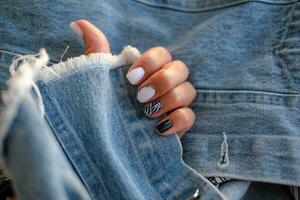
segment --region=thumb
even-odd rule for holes
[[[100,52],[103,53],[110,53],[110,48],[109,43],[105,35],[95,26],[88,21],[84,20],[78,20],[74,22],[71,22],[70,26],[73,31],[81,37],[83,38],[84,42],[84,53],[87,54]]]

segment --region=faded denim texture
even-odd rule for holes
[[[300,5],[299,1],[288,0],[248,1],[220,0],[202,1],[119,0],[121,1],[91,1],[87,2],[75,1],[33,1],[29,4],[23,1],[0,1],[0,27],[1,71],[2,83],[9,77],[7,71],[9,52],[24,54],[36,52],[41,47],[46,47],[53,63],[58,62],[66,46],[71,45],[65,57],[70,57],[81,54],[82,45],[68,28],[68,24],[75,19],[84,18],[96,24],[107,35],[114,53],[119,53],[123,47],[128,44],[138,47],[140,51],[159,45],[167,47],[175,59],[181,59],[190,67],[191,73],[189,80],[194,84],[197,90],[197,97],[192,106],[198,117],[195,125],[181,141],[183,149],[183,159],[187,165],[180,161],[181,145],[178,139],[174,136],[164,138],[156,135],[153,130],[154,120],[145,119],[141,111],[141,105],[136,102],[134,88],[130,87],[123,77],[126,72],[126,66],[108,72],[98,66],[92,69],[68,75],[62,79],[37,83],[42,93],[48,122],[74,169],[84,184],[92,198],[97,198],[100,194],[107,198],[115,192],[113,187],[107,187],[106,182],[110,174],[102,170],[112,168],[110,172],[116,176],[109,184],[122,188],[127,179],[131,180],[128,188],[124,188],[117,198],[126,197],[152,199],[147,195],[156,192],[161,198],[180,199],[180,194],[188,196],[199,186],[203,189],[202,194],[214,200],[218,194],[199,174],[206,176],[226,176],[238,179],[300,186],[300,104],[299,100],[300,64]],[[228,146],[226,166],[220,165],[223,132],[226,133]],[[130,194],[130,189],[135,187],[144,193]],[[104,162],[112,152],[119,156],[110,158],[112,162]],[[99,105],[101,101],[109,101],[112,106]],[[141,164],[132,166],[130,162],[138,160]],[[116,177],[122,171],[119,166],[131,176],[124,174]],[[189,176],[190,179],[175,179],[179,177]],[[108,145],[103,141],[115,141]],[[179,182],[187,188],[179,187]],[[101,91],[107,90],[104,97]],[[99,82],[101,78],[106,81]]]

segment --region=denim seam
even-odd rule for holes
[[[146,0],[133,0],[140,3],[146,5],[153,7],[165,9],[169,9],[174,10],[180,12],[207,12],[216,10],[221,9],[227,8],[229,7],[236,6],[247,3],[251,3],[253,2],[269,4],[274,5],[283,5],[292,4],[298,1],[299,0],[295,0],[288,2],[281,2],[277,3],[266,0],[242,0],[230,3],[225,4],[221,6],[212,6],[204,8],[198,8],[194,9],[190,8],[185,8],[177,6],[149,2]]]
[[[245,90],[231,89],[225,90],[219,89],[221,90],[215,89],[197,89],[197,91],[205,93],[225,93],[229,94],[231,93],[233,94],[238,93],[255,94],[269,95],[280,96],[285,96],[290,97],[288,96],[294,97],[292,96],[299,97],[300,97],[300,94],[296,93],[290,93],[274,92],[270,91],[254,90]]]
[[[12,121],[16,117],[19,106],[25,96],[30,95],[31,88],[35,94],[37,98],[35,99],[38,107],[43,114],[43,105],[39,90],[33,80],[36,75],[41,68],[49,61],[49,57],[45,49],[41,49],[37,59],[37,55],[30,55],[22,56],[15,58],[9,68],[9,70],[11,77],[7,82],[7,89],[1,93],[1,99],[4,105],[3,109],[1,110],[0,117],[0,151],[3,152],[3,146],[2,144],[6,136]]]
[[[202,106],[205,105],[265,105],[278,106],[282,106],[289,107],[291,108],[295,106],[296,104],[294,103],[291,105],[280,104],[266,103],[253,102],[245,101],[237,101],[236,102],[234,101],[226,102],[222,101],[224,102],[217,101],[219,102],[209,101],[203,101],[199,100],[199,102],[195,103],[193,103],[193,105],[197,105],[201,104]]]
[[[179,181],[179,184],[175,186],[179,188],[187,188],[188,185],[187,185],[185,181]],[[210,185],[210,182],[207,180],[206,184],[211,186],[212,187],[217,190],[214,191],[219,194],[222,198],[226,199],[215,187],[213,184]],[[174,190],[175,191],[172,195],[171,197],[170,194],[172,193],[168,193],[168,197],[171,199],[172,199],[180,195],[180,193],[179,193]],[[184,180],[190,179],[188,178],[191,177],[193,172],[192,171],[186,174],[186,175],[181,178]],[[209,194],[206,189],[207,188],[205,184],[205,186],[204,191],[203,189],[201,195],[205,195]],[[186,165],[182,159],[182,163],[184,167]],[[203,178],[205,179],[204,176]]]
[[[199,103],[203,103],[215,105],[227,104],[253,104],[270,105],[290,107],[294,107],[300,99],[300,94],[284,94],[278,93],[258,92],[260,91],[254,92],[244,91],[224,90],[197,90],[196,101],[192,104],[198,105]]]
[[[263,182],[267,183],[276,184],[282,184],[291,186],[290,181],[284,181],[286,180],[278,181],[274,181],[274,179],[270,179],[266,178],[261,179],[253,178],[253,175],[251,174],[244,176],[236,176],[232,174],[228,173],[203,173],[203,175],[207,177],[211,176],[228,177],[234,179],[245,181]],[[264,172],[264,170],[260,170],[256,173],[263,172]],[[300,183],[298,185],[294,185],[292,186],[296,186],[300,187]]]
[[[161,171],[157,177],[151,177],[151,180],[148,176],[146,176],[150,183],[151,183],[151,187],[154,189],[155,193],[158,197],[158,199],[161,199],[163,194],[169,198],[173,198],[171,197],[174,196],[178,195],[174,189],[175,188],[167,187],[154,187],[158,178],[161,182],[161,180],[165,180],[165,179],[161,177],[165,176],[169,178],[165,178],[167,179],[173,178],[174,179],[176,177],[170,177],[170,174],[168,173],[168,169],[173,167],[174,165],[169,163],[168,167]],[[186,180],[186,178],[191,178],[192,174],[192,172],[189,173],[184,175],[184,177],[180,176],[180,179],[176,179],[176,183],[177,182],[183,185],[181,186],[183,187],[175,186],[182,189],[182,188],[186,188],[190,187],[186,184],[186,181],[180,181],[182,180]],[[133,144],[134,152],[137,153],[137,157],[140,163],[144,166],[143,163],[146,161],[139,159],[142,157],[139,153],[138,148],[139,144],[138,144],[133,140],[132,139],[132,134],[129,134],[130,137],[129,137]],[[127,115],[132,115],[130,114],[132,113],[124,111],[124,107],[119,104],[120,100],[119,98],[117,101],[119,103],[117,104],[119,109],[122,108],[122,112],[127,114],[123,116],[119,116],[123,124],[128,124],[127,120],[128,120]],[[151,159],[156,168],[160,166],[154,153],[153,153],[151,148],[147,148],[151,155]],[[148,138],[148,132],[145,132],[144,127],[139,123],[138,122],[139,129],[142,133],[144,137]],[[118,87],[122,87],[126,84],[125,79],[119,78],[120,80]],[[186,171],[184,168],[187,166],[181,158],[181,164],[182,169]],[[133,102],[127,101],[126,104],[127,106],[131,106],[135,107],[135,105],[131,103]],[[169,186],[168,182],[164,182],[159,185],[164,185]],[[113,94],[115,98],[117,95]],[[181,147],[181,156],[182,154],[182,149]],[[121,70],[118,75],[120,76]],[[150,146],[151,144],[152,143],[150,139]],[[180,142],[178,138],[177,137],[178,142]],[[123,102],[124,100],[125,99],[121,99]],[[144,169],[144,167],[141,168]]]
[[[123,124],[129,124],[131,123],[127,123],[128,117],[125,116],[129,115],[129,113],[128,112],[124,112],[125,107],[124,107],[120,105],[120,101],[124,101],[124,99],[118,99],[116,94],[114,93],[112,94],[115,99],[117,99],[117,103],[118,109],[119,110],[123,112],[118,112],[118,115],[121,120]],[[131,142],[132,142],[135,154],[136,154],[139,161],[142,165],[141,169],[145,169],[144,161],[141,159],[140,159],[141,157],[137,147],[138,146],[134,140],[132,138],[132,134],[128,134]],[[127,84],[126,83],[125,80],[120,78],[121,71],[118,75],[120,80],[118,83],[120,86],[120,88]],[[145,133],[143,128],[138,122],[139,128],[143,134],[144,137],[149,138],[147,134],[148,133]],[[148,148],[151,153],[151,158],[155,158],[154,154],[151,149]],[[146,175],[146,176],[150,183],[151,182],[145,170],[143,170]],[[160,166],[159,165],[156,159],[152,159],[155,161],[156,166]],[[124,115],[124,117],[122,117],[121,113],[125,113],[128,115]],[[127,106],[131,106],[131,103],[132,102],[128,102]],[[160,196],[157,192],[156,194],[156,196],[160,197]],[[149,141],[152,141],[148,139],[146,139]],[[132,106],[135,107],[133,104]],[[152,185],[151,186],[153,189]],[[156,192],[155,190],[154,191]]]
[[[201,174],[201,175],[194,169],[187,165],[181,157],[181,161],[180,162],[182,163],[183,167],[187,167],[187,168],[192,171],[188,173],[186,177],[187,178],[191,176],[193,172],[194,173],[198,175],[198,176],[202,176],[203,177],[202,181],[205,181],[205,183],[215,189],[214,190],[214,191],[219,194],[221,198],[226,199],[224,195],[208,180]],[[178,188],[182,187],[183,188],[188,188],[185,186],[187,186],[183,180],[178,186]],[[203,193],[200,194],[204,195],[207,194],[206,190],[204,190]],[[174,193],[178,195],[180,193]],[[173,196],[175,196],[174,194]]]
[[[134,0],[145,5],[151,6],[153,7],[165,9],[169,9],[174,10],[180,12],[207,12],[211,11],[225,8],[233,6],[242,4],[247,3],[250,1],[248,0],[241,0],[237,2],[231,3],[225,5],[219,6],[213,6],[205,8],[193,9],[185,8],[181,8],[177,6],[167,5],[167,4],[165,5],[153,3],[148,2],[144,0]]]
[[[280,62],[284,69],[286,74],[287,74],[288,77],[294,88],[300,92],[298,88],[297,87],[294,76],[292,74],[284,56],[282,53],[278,53],[277,55],[278,55]]]
[[[51,99],[50,95],[46,89],[43,94],[43,98],[45,98],[48,100],[47,103],[51,103],[53,108],[54,107],[57,109],[52,109],[51,112],[53,112],[55,116],[55,117],[51,119],[56,119],[55,122],[55,127],[56,127],[66,133],[68,133],[68,136],[73,138],[73,142],[75,142],[78,149],[80,146],[81,152],[84,152],[81,144],[79,139],[73,134],[69,130],[65,125],[64,122],[65,121],[61,115],[61,110],[60,112],[59,106],[53,106],[58,104],[54,103],[52,97]],[[87,188],[87,184],[82,180],[84,180],[79,173],[77,168],[72,159],[68,153],[68,149],[64,144],[59,138],[57,135],[58,134],[56,130],[53,126],[52,122],[48,120],[49,124],[49,126],[50,124],[53,131],[54,129],[55,136],[58,140],[60,145],[64,150],[64,153],[65,151],[68,158],[68,159],[76,171],[76,172],[84,184],[86,189],[93,195],[94,199],[97,199],[94,193]],[[90,159],[89,160],[85,153],[85,157],[83,158],[87,161],[85,162],[88,166],[88,167],[94,171],[95,167],[92,163]],[[108,192],[106,187],[104,187],[107,196],[110,196]],[[45,87],[44,83],[42,87]]]
[[[252,181],[265,182],[277,184],[282,184],[291,185],[291,180],[285,180],[281,178],[280,177],[280,181],[274,181],[274,178],[270,179],[266,178],[260,178],[262,177],[257,178],[253,178],[253,174],[249,173],[245,170],[242,176],[235,176],[233,170],[230,174],[230,172],[225,172],[229,170],[223,169],[216,171],[218,172],[212,173],[206,173],[203,171],[202,170],[203,167],[198,167],[196,163],[196,166],[193,166],[195,170],[199,172],[204,176],[206,177],[211,176],[219,176],[228,177],[236,179]],[[256,173],[263,174],[264,171],[265,173],[265,169],[256,168],[255,171]],[[204,166],[205,169],[210,168],[214,168],[217,166],[214,164],[209,164]],[[195,151],[189,151],[189,154],[199,154],[199,152]],[[279,175],[275,173],[274,173],[270,173],[273,175],[269,177],[274,177]],[[298,180],[298,186],[300,186],[300,182]],[[234,163],[234,159],[230,162]],[[292,181],[295,182],[296,182],[296,180]],[[270,174],[269,171],[268,174]]]
[[[284,55],[282,52],[284,48],[284,42],[287,38],[288,33],[289,33],[292,22],[295,20],[295,17],[296,3],[294,3],[293,7],[290,11],[288,15],[289,16],[290,16],[289,22],[287,23],[285,32],[281,40],[278,48],[276,50],[275,48],[275,53],[278,57],[281,64],[282,65],[285,72],[293,86],[298,92],[300,95],[299,91],[300,93],[299,89],[296,84],[295,79],[292,73],[291,72],[289,67],[287,63]]]
[[[130,140],[133,145],[132,145],[134,149],[134,153],[136,156],[138,160],[138,162],[139,164],[144,162],[139,158],[141,157],[136,147],[136,144],[132,138],[132,134],[126,134],[129,136]],[[118,109],[119,110],[121,111],[122,109],[122,112],[118,112],[118,115],[122,122],[122,124],[129,124],[125,122],[127,120],[122,117],[121,113],[124,112],[124,107],[121,107],[119,103],[119,100],[117,100]],[[144,167],[140,167],[140,169],[143,169],[143,172],[146,176],[149,181],[149,176],[148,178],[147,174],[144,169],[146,168]],[[116,93],[112,93],[112,94],[115,100],[116,99],[117,99],[117,95],[114,94]],[[154,192],[155,190],[155,195],[158,197],[160,197],[160,195],[156,193],[155,189]],[[128,129],[124,129],[125,132]],[[152,156],[154,155],[152,154],[151,154]],[[152,185],[151,188],[153,188]],[[144,136],[146,135],[145,133]],[[150,180],[149,182],[151,182]]]

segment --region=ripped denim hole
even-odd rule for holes
[[[218,165],[220,168],[224,168],[228,166],[229,164],[228,152],[228,148],[227,137],[225,132],[223,132],[223,138],[224,138],[223,142],[221,146],[220,159]]]

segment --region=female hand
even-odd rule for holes
[[[144,112],[148,117],[155,118],[167,113],[169,114],[157,124],[156,128],[159,133],[163,135],[168,135],[176,132],[181,137],[187,130],[191,128],[195,120],[195,113],[188,107],[194,99],[196,95],[196,92],[192,84],[186,81],[189,73],[188,67],[180,60],[173,60],[169,52],[164,47],[155,47],[150,49],[143,53],[130,68],[126,76],[130,83],[138,86],[137,98],[140,103],[145,103]]]
[[[196,95],[196,92],[192,84],[186,81],[189,73],[188,67],[181,60],[172,60],[171,54],[164,47],[155,47],[149,49],[141,55],[129,69],[126,76],[130,83],[138,86],[137,93],[137,97],[138,101],[145,104],[144,108],[144,112],[148,117],[155,118],[167,114],[156,126],[157,131],[162,135],[168,135],[176,132],[180,138],[192,127],[195,120],[195,113],[188,107],[194,99]],[[83,38],[85,47],[85,54],[100,52],[105,53],[110,53],[109,42],[103,33],[91,23],[85,20],[79,20],[70,24],[72,30]]]

